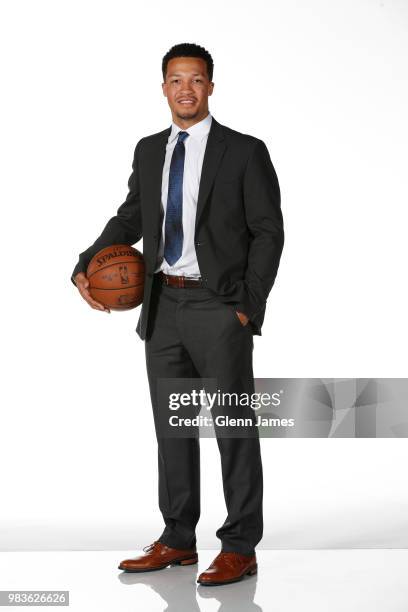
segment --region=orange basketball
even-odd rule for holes
[[[107,247],[98,252],[89,263],[87,270],[87,277],[89,281],[89,290],[92,298],[113,310],[128,310],[136,307],[141,304],[143,300],[145,263],[141,253],[131,246],[119,244]]]

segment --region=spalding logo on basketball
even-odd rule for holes
[[[89,281],[89,290],[92,297],[105,306],[113,310],[128,310],[136,307],[142,303],[143,298],[145,267],[143,256],[139,251],[128,245],[113,245],[103,249],[94,256],[88,266],[86,275]]]

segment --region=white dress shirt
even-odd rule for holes
[[[167,145],[162,177],[162,191],[161,206],[164,213],[161,236],[155,272],[162,271],[167,274],[191,277],[200,277],[200,273],[195,250],[194,235],[197,201],[203,161],[208,135],[213,117],[209,112],[206,117],[187,129],[182,128],[173,122]],[[178,135],[180,131],[188,132],[189,136],[184,140],[185,152],[183,179],[183,196],[182,213],[183,235],[183,245],[181,257],[171,267],[164,258],[165,220],[167,205],[169,174],[171,159]]]

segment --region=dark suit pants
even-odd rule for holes
[[[166,526],[159,540],[169,546],[182,549],[190,547],[196,543],[195,529],[200,515],[200,457],[198,437],[171,437],[164,435],[159,425],[160,416],[170,409],[159,398],[157,382],[161,379],[216,379],[218,389],[223,393],[254,394],[252,362],[253,336],[250,324],[243,326],[235,312],[234,305],[221,302],[213,292],[206,288],[176,288],[163,285],[157,273],[154,278],[145,346],[147,368],[158,446],[159,505]],[[221,550],[251,555],[262,536],[263,525],[262,508],[263,480],[259,436],[255,425],[248,427],[227,428],[214,426],[221,459],[224,496],[227,510],[226,520],[216,533],[221,542]],[[251,407],[236,404],[224,406],[220,401],[211,411],[213,417],[220,415],[255,419],[255,413]],[[228,431],[237,433],[229,436]]]

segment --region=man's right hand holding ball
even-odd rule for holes
[[[79,272],[79,273],[75,275],[74,280],[80,294],[84,300],[88,303],[91,308],[109,313],[111,311],[103,305],[92,298],[89,289],[89,281],[86,276],[83,272]]]

